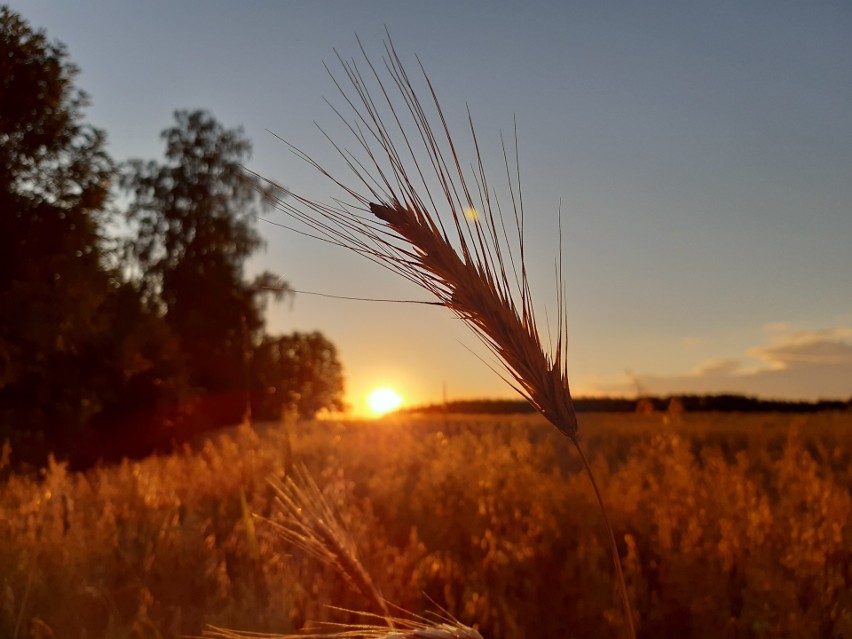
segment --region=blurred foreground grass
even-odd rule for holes
[[[53,463],[39,478],[5,474],[0,491],[0,637],[175,637],[200,633],[206,624],[256,631],[295,632],[309,620],[346,618],[325,605],[357,609],[365,606],[333,571],[279,540],[271,526],[246,516],[248,512],[278,518],[267,479],[303,462],[341,513],[373,578],[392,602],[416,612],[441,606],[491,639],[619,636],[619,608],[602,522],[587,480],[566,441],[538,418],[450,418],[437,420],[393,419],[360,423],[313,422],[284,427],[275,423],[221,433],[193,449],[76,475]],[[681,417],[595,414],[581,415],[581,435],[604,491],[621,548],[640,637],[852,637],[852,414],[806,415],[685,414]]]

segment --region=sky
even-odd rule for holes
[[[343,105],[323,62],[336,69],[335,49],[347,58],[360,56],[356,34],[373,60],[381,60],[386,28],[410,71],[424,64],[457,138],[466,139],[466,109],[470,107],[492,184],[505,176],[499,138],[517,133],[526,219],[526,252],[541,319],[556,316],[554,266],[559,249],[557,224],[561,205],[563,262],[569,341],[569,376],[575,396],[734,392],[780,399],[848,398],[852,396],[852,43],[852,4],[841,2],[444,2],[318,2],[185,0],[144,2],[31,0],[10,2],[32,25],[67,45],[71,60],[82,69],[77,84],[92,96],[86,120],[108,132],[110,154],[117,160],[163,158],[160,135],[177,109],[205,108],[227,127],[242,126],[254,146],[249,168],[315,200],[329,202],[341,193],[286,148],[277,135],[345,174],[315,122],[344,144],[351,144],[324,99]],[[490,356],[461,322],[440,307],[353,301],[300,295],[267,310],[269,332],[320,331],[338,347],[353,412],[364,413],[369,392],[384,385],[396,389],[408,404],[481,397],[513,397],[513,391],[489,368]],[[251,260],[247,274],[271,269],[297,290],[369,298],[428,299],[417,287],[350,252],[314,241],[280,227],[259,222],[267,248]],[[268,212],[269,220],[286,223],[284,213]]]

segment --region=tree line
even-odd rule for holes
[[[7,7],[0,7],[0,442],[9,441],[16,459],[39,464],[50,451],[79,466],[162,450],[206,430],[250,418],[276,419],[286,410],[308,417],[323,409],[342,409],[343,376],[334,345],[319,333],[271,335],[265,330],[265,304],[293,293],[270,272],[246,279],[246,260],[263,245],[255,221],[269,188],[243,170],[252,148],[241,128],[226,128],[207,111],[176,111],[173,123],[161,133],[166,148],[162,160],[116,162],[107,151],[106,133],[84,121],[89,97],[74,84],[78,73],[63,44],[54,42]]]
[[[676,411],[691,412],[796,413],[801,414],[828,411],[844,411],[852,409],[852,400],[847,401],[837,400],[799,401],[765,399],[735,394],[644,396],[640,398],[608,397],[580,397],[573,400],[578,413],[601,412],[623,413]],[[445,403],[411,407],[402,409],[401,413],[430,415],[443,414],[529,414],[537,412],[526,400],[510,400],[471,399],[450,401]]]

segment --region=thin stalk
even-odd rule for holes
[[[561,251],[558,263],[559,282],[556,342],[546,349],[538,330],[526,264],[524,215],[517,138],[515,133],[514,171],[503,144],[507,183],[515,229],[508,233],[495,192],[493,208],[478,142],[471,125],[476,160],[471,164],[475,188],[469,188],[456,145],[432,84],[424,70],[423,79],[428,90],[430,113],[424,108],[391,42],[387,41],[385,63],[391,80],[383,80],[364,52],[365,61],[372,73],[374,100],[355,62],[342,61],[344,74],[352,85],[348,91],[335,80],[351,114],[335,111],[355,138],[357,152],[352,153],[328,138],[356,177],[356,187],[346,186],[305,153],[291,146],[293,151],[344,190],[354,201],[326,205],[286,190],[288,201],[275,200],[278,207],[306,228],[303,233],[359,253],[425,289],[473,330],[503,368],[498,374],[574,444],[590,478],[606,524],[631,639],[636,637],[628,594],[612,527],[597,483],[576,438],[578,426],[567,377],[567,348]],[[468,209],[480,210],[484,221],[480,226],[466,216]],[[478,207],[472,196],[479,192]],[[397,135],[403,142],[395,147]]]
[[[629,633],[630,639],[636,639],[636,635],[632,612],[621,562],[613,530],[603,498],[587,458],[582,449],[576,436],[568,436],[578,453],[583,464],[592,486],[605,523],[611,546],[612,558],[616,573]]]
[[[13,639],[17,639],[19,635],[28,602],[29,597],[34,578],[34,570],[32,567],[28,572],[28,574],[25,589],[20,608],[17,618],[13,634]]]

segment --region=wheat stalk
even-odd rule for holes
[[[489,187],[472,118],[468,112],[469,130],[476,158],[467,171],[463,170],[455,143],[428,75],[421,73],[430,96],[431,115],[426,110],[388,35],[383,62],[390,81],[384,80],[358,40],[366,67],[364,73],[355,61],[337,56],[348,82],[348,90],[330,74],[351,114],[347,116],[332,107],[354,137],[357,153],[342,147],[326,136],[351,170],[358,185],[349,186],[292,144],[289,148],[344,190],[355,202],[337,201],[329,206],[275,185],[282,197],[271,196],[280,209],[308,228],[307,234],[360,253],[424,288],[471,328],[496,357],[507,381],[573,443],[591,480],[607,529],[629,634],[635,637],[631,608],[613,531],[598,486],[577,437],[578,423],[568,384],[566,349],[567,345],[561,257],[561,218],[558,272],[556,340],[545,350],[536,322],[524,256],[524,208],[520,187],[517,136],[515,132],[513,167],[504,141],[502,145],[512,216],[508,229],[498,196]]]
[[[480,633],[450,617],[439,617],[432,619],[414,616],[415,617],[397,617],[382,620],[394,622],[392,626],[375,624],[361,624],[323,623],[300,634],[292,635],[283,635],[237,631],[211,626],[205,630],[204,637],[211,639],[303,639],[307,638],[312,639],[482,639]],[[356,612],[345,610],[343,612]]]
[[[361,595],[383,614],[387,627],[393,628],[392,616],[384,597],[359,559],[356,545],[334,509],[305,468],[300,466],[282,480],[269,481],[276,494],[276,502],[285,516],[283,524],[266,520],[286,540],[299,547],[312,556],[336,568],[352,589]]]
[[[238,631],[209,625],[202,635],[210,639],[245,639],[261,637],[287,639],[310,637],[314,639],[483,639],[476,630],[463,624],[447,613],[427,617],[406,613],[406,616],[392,615],[388,604],[359,559],[356,545],[334,509],[304,466],[300,466],[282,480],[271,480],[270,484],[276,492],[276,502],[285,516],[284,524],[265,520],[277,530],[283,538],[336,569],[352,588],[375,606],[381,614],[330,607],[341,612],[352,613],[379,623],[364,623],[360,624],[323,622],[297,635],[280,635]]]

